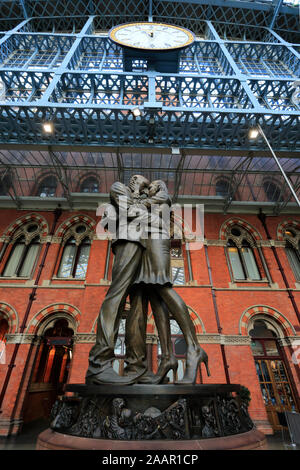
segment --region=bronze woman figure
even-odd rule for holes
[[[186,305],[183,300],[179,295],[172,287],[172,281],[170,275],[170,239],[167,227],[164,226],[164,222],[162,217],[157,217],[157,211],[154,211],[154,217],[151,213],[150,218],[151,227],[148,232],[148,236],[145,240],[145,249],[143,252],[139,272],[134,282],[135,286],[142,285],[146,292],[152,306],[155,321],[157,321],[157,306],[162,303],[166,306],[182,330],[187,346],[186,370],[183,379],[177,382],[179,384],[188,384],[195,383],[198,367],[201,362],[204,362],[208,375],[210,375],[208,367],[208,357],[205,351],[200,347],[198,343],[194,326],[191,319]],[[150,376],[140,379],[144,383],[157,383],[161,382],[169,371],[177,369],[177,361],[171,352],[170,344],[166,345],[166,337],[170,338],[169,327],[169,319],[166,312],[158,319],[158,332],[164,331],[162,344],[163,356],[158,372],[154,378]],[[151,183],[148,189],[149,197],[143,204],[149,209],[155,204],[161,205],[166,204],[171,205],[171,203],[165,183],[161,179]],[[138,315],[138,312],[131,312],[131,315]]]

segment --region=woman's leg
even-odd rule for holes
[[[183,379],[177,382],[179,384],[194,384],[196,381],[198,365],[202,362],[204,362],[206,366],[207,374],[210,375],[208,367],[208,357],[205,351],[200,346],[198,343],[194,326],[191,319],[186,305],[176,291],[169,287],[164,286],[157,289],[157,290],[161,298],[167,305],[173,317],[177,322],[182,331],[187,344],[186,367]]]
[[[195,329],[192,321],[189,314],[186,304],[173,288],[166,286],[160,286],[156,289],[159,295],[168,307],[169,310],[181,329],[185,338],[187,345],[188,349],[193,350],[198,350],[199,346],[198,345]]]
[[[148,295],[150,302],[155,322],[158,332],[162,353],[162,360],[161,362],[165,361],[174,363],[177,362],[175,358],[173,353],[173,349],[171,341],[171,334],[169,312],[165,302],[160,299],[154,288],[148,288]]]
[[[164,383],[164,379],[170,370],[173,370],[174,382],[176,371],[178,366],[178,362],[174,355],[171,340],[171,336],[169,314],[167,307],[162,299],[158,295],[155,290],[155,287],[148,285],[145,293],[150,302],[161,345],[162,353],[161,361],[156,374],[154,375],[152,371],[149,371],[137,381],[140,383],[153,384]]]

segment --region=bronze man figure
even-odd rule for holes
[[[132,240],[128,239],[128,234],[123,238],[123,228],[118,222],[116,237],[112,244],[112,247],[115,257],[112,273],[112,281],[101,308],[97,321],[96,343],[92,348],[89,355],[89,366],[86,375],[86,383],[92,383],[96,384],[111,383],[126,384],[134,382],[136,378],[121,377],[115,372],[112,366],[112,362],[114,359],[114,349],[123,308],[130,288],[133,283],[141,261],[143,246],[143,241],[136,239]],[[129,209],[137,203],[142,192],[149,184],[148,180],[142,176],[135,175],[131,177],[128,187],[119,182],[114,183],[111,188],[110,195],[111,202],[118,212],[122,209],[125,203],[125,210]],[[125,217],[122,223],[126,225],[127,221]]]

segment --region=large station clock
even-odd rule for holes
[[[194,34],[187,29],[178,26],[160,23],[148,22],[139,22],[135,23],[129,23],[116,26],[111,29],[109,33],[109,38],[114,42],[123,48],[124,56],[124,71],[133,71],[137,62],[143,60],[147,65],[147,69],[160,72],[173,73],[178,73],[180,51],[189,46],[194,42],[195,38]]]
[[[190,31],[184,28],[177,26],[159,23],[147,22],[141,22],[139,23],[130,23],[117,26],[111,29],[109,35],[111,40],[123,46],[138,49],[154,51],[164,51],[182,48],[192,44],[194,40],[194,34]]]

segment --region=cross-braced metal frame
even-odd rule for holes
[[[260,188],[267,185],[258,177],[265,171],[258,165],[257,156],[266,149],[264,140],[249,141],[248,134],[250,126],[259,124],[280,159],[285,159],[287,154],[295,159],[300,139],[299,112],[299,90],[300,58],[299,21],[296,8],[281,0],[256,2],[220,0],[181,2],[163,0],[146,3],[134,0],[96,1],[70,1],[62,2],[23,0],[19,2],[6,0],[0,2],[0,30],[0,140],[0,144],[39,146],[46,148],[65,195],[71,204],[69,177],[63,161],[51,150],[60,146],[90,148],[118,147],[116,162],[118,176],[125,179],[129,169],[121,163],[126,148],[163,150],[177,147],[181,149],[180,158],[175,168],[165,170],[170,175],[174,173],[174,196],[207,194],[203,187],[215,187],[218,172],[224,176],[228,168],[228,192],[225,196],[224,211],[228,210],[237,192],[252,174],[252,200],[259,200],[255,180]],[[196,35],[196,43],[181,52],[178,73],[164,74],[149,70],[145,60],[135,60],[132,72],[124,72],[123,50],[107,38],[107,30],[118,23],[129,21],[144,21],[149,19],[182,25],[193,30]],[[217,160],[229,152],[238,152],[242,160],[220,170],[211,163],[205,168],[200,164],[199,169],[185,167],[186,155],[198,148],[199,162],[204,162],[207,155],[214,154]],[[21,167],[4,158],[0,164],[11,172],[16,172],[18,180]],[[12,194],[18,205],[24,195],[33,191],[15,190]],[[276,210],[285,209],[287,197],[278,196]],[[298,170],[294,164],[289,176],[298,185]],[[45,121],[53,124],[53,132],[47,133],[44,128]],[[194,193],[188,188],[194,170],[193,183],[197,189]],[[139,107],[140,115],[136,116],[132,111]],[[267,169],[277,174],[276,166]],[[155,173],[158,169],[154,167],[148,171]],[[28,167],[26,163],[22,171],[28,171]],[[43,162],[36,166],[46,168]]]

